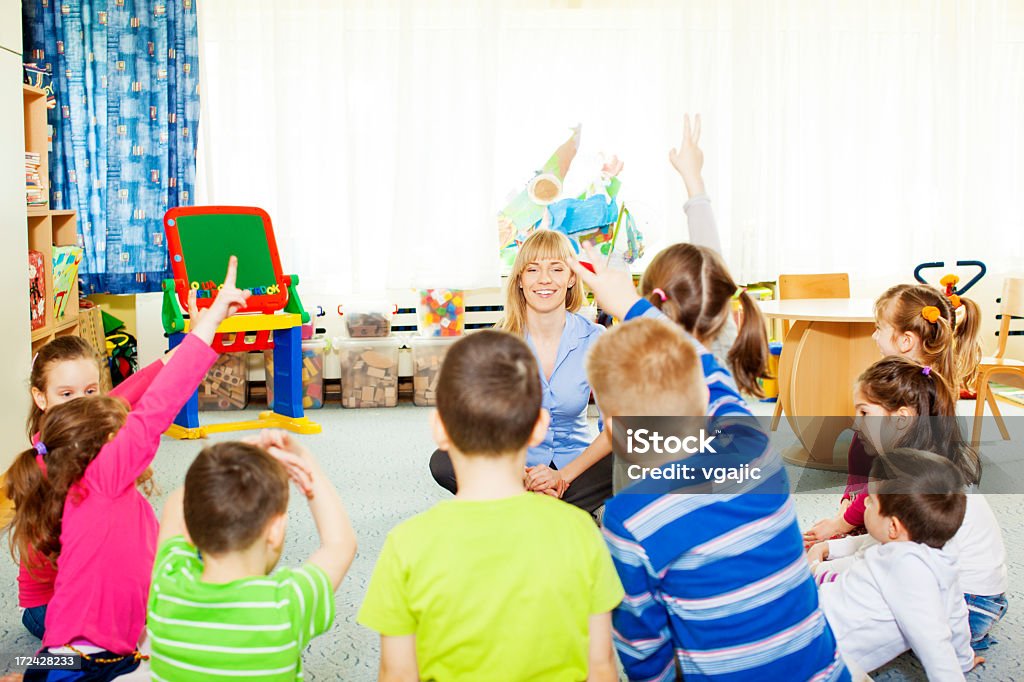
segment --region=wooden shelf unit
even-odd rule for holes
[[[44,326],[31,332],[32,349],[33,353],[57,336],[78,333],[79,291],[77,281],[73,284],[63,317],[55,318],[53,271],[53,247],[58,246],[74,246],[78,244],[76,211],[66,210],[49,210],[48,206],[27,206],[28,249],[41,252],[44,258],[45,308]],[[26,151],[38,153],[40,157],[39,173],[44,182],[48,182],[49,176],[46,96],[43,91],[23,84],[25,143]]]

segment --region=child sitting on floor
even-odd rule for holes
[[[72,672],[30,667],[25,680],[107,680],[137,669],[141,657],[137,647],[142,633],[158,527],[152,508],[136,488],[136,479],[150,466],[159,446],[160,438],[201,381],[218,355],[210,347],[220,323],[244,305],[248,294],[235,287],[237,260],[232,256],[222,288],[213,303],[194,320],[192,330],[131,413],[119,398],[85,396],[48,409],[40,424],[40,439],[17,459],[23,463],[41,458],[46,476],[34,476],[32,488],[21,498],[12,521],[12,539],[21,556],[31,557],[33,552],[51,562],[56,561],[57,571],[53,596],[47,609],[42,647],[50,654],[81,655],[83,669]],[[31,472],[30,466],[20,466],[11,472]]]
[[[949,298],[933,286],[904,284],[891,287],[875,301],[876,330],[873,337],[883,355],[905,357],[936,370],[946,381],[947,401],[955,406],[962,389],[969,389],[973,384],[981,354],[978,338],[981,311],[975,302],[955,295]],[[818,521],[805,535],[805,541],[809,544],[861,529],[863,525],[866,480],[873,458],[865,449],[863,440],[856,435],[850,445],[848,459],[849,474],[846,488],[837,515]],[[963,311],[958,320],[958,311]]]
[[[919,450],[902,449],[877,457],[872,468],[865,518],[869,534],[880,544],[871,547],[846,572],[819,575],[821,602],[844,656],[870,673],[911,648],[918,657],[930,680],[964,680],[963,674],[984,661],[971,650],[968,614],[957,577],[955,559],[941,549],[958,531],[964,517],[967,503],[959,473],[945,458]]]
[[[457,481],[457,495],[393,528],[386,538],[357,621],[381,634],[381,680],[617,680],[609,613],[620,601],[624,592],[591,515],[552,496],[525,492],[523,472],[527,448],[543,441],[547,427],[538,368],[532,352],[523,341],[505,332],[483,330],[457,341],[446,354],[437,385],[437,409],[431,420],[436,445],[450,454]]]
[[[867,451],[874,455],[906,447],[938,453],[950,461],[967,482],[978,483],[981,473],[979,457],[962,438],[948,386],[939,372],[904,358],[888,357],[875,363],[859,377],[854,390],[854,401],[858,415],[855,426]],[[984,650],[993,642],[988,632],[1006,611],[1007,569],[1005,548],[1000,527],[985,496],[979,492],[967,495],[967,510],[962,525],[945,549],[957,559],[958,576],[970,611],[971,640],[974,650]],[[869,534],[820,542],[809,549],[808,557],[812,564],[819,562],[815,572],[844,570],[874,542]]]
[[[170,496],[163,515],[148,610],[148,628],[152,649],[151,667],[155,679],[228,679],[293,680],[301,678],[301,654],[312,638],[328,631],[335,617],[334,594],[355,555],[355,536],[339,496],[311,453],[285,432],[265,431],[251,443],[227,442],[205,447],[189,468],[183,488]],[[320,546],[300,569],[274,569],[281,555],[285,534],[289,477],[305,494],[320,537]]]
[[[63,336],[55,339],[41,348],[33,360],[30,378],[32,402],[28,423],[28,434],[33,445],[39,442],[39,425],[46,410],[78,398],[100,394],[100,356],[83,338],[75,336]],[[52,597],[56,578],[56,556],[42,557],[29,545],[17,558],[19,565],[18,585],[20,606],[24,608],[22,621],[28,631],[39,639],[43,638],[47,606]],[[18,507],[45,476],[46,468],[43,456],[31,450],[28,457],[16,459],[5,476],[7,497]],[[124,400],[130,409],[134,407],[174,352],[136,372],[109,393]],[[153,492],[152,470],[148,467],[135,482],[147,497]]]
[[[849,674],[818,604],[815,586],[806,565],[785,469],[751,416],[735,411],[744,405],[733,389],[732,412],[712,417],[705,429],[717,435],[715,454],[695,454],[682,460],[699,472],[705,467],[729,466],[734,471],[750,469],[759,477],[748,485],[736,485],[741,494],[722,494],[700,473],[691,473],[693,483],[656,477],[637,481],[607,502],[603,520],[605,537],[627,594],[613,615],[616,644],[626,675],[637,680],[674,679],[678,668],[685,679],[850,680]],[[684,330],[663,320],[641,319],[618,325],[596,342],[588,358],[587,372],[599,406],[615,441],[624,437],[617,419],[630,415],[674,417],[666,426],[674,429],[709,412],[708,385],[714,402],[732,383],[707,350],[699,351]],[[645,462],[670,473],[679,463],[653,461],[645,454]],[[603,305],[602,270],[590,279]]]

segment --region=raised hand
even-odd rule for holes
[[[589,243],[584,243],[582,247],[594,269],[593,273],[574,258],[568,263],[578,277],[593,293],[599,308],[623,321],[629,310],[639,299],[631,274],[626,270],[609,267],[606,258]]]
[[[277,429],[264,429],[258,434],[245,438],[244,442],[257,446],[265,450],[284,465],[289,477],[303,493],[306,497],[311,498],[313,494],[313,469],[311,453],[288,433]]]
[[[703,153],[699,146],[699,142],[701,130],[701,119],[700,114],[696,114],[692,128],[688,113],[684,118],[684,130],[682,142],[678,148],[673,148],[669,153],[669,159],[671,163],[683,179],[690,197],[705,193],[704,182],[701,174],[703,165]]]
[[[190,294],[189,307],[190,315],[196,315],[190,322],[192,333],[201,338],[208,343],[212,343],[217,328],[221,322],[246,306],[246,301],[251,292],[241,290],[236,286],[237,272],[237,260],[236,256],[231,256],[229,262],[223,285],[210,306],[202,311],[194,307],[194,293]]]

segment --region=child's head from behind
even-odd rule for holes
[[[708,395],[699,358],[690,340],[678,327],[660,320],[642,318],[615,326],[599,338],[589,351],[586,362],[587,375],[599,406],[606,421],[622,416],[704,416],[707,407]]]
[[[538,444],[546,432],[548,414],[542,411],[542,394],[537,364],[530,349],[521,339],[508,333],[484,329],[454,343],[445,356],[438,380],[436,417],[434,421],[434,436],[440,447],[453,449],[464,455],[505,455],[522,451],[526,447]]]
[[[680,242],[659,252],[646,269],[640,283],[640,293],[669,318],[707,346],[718,337],[732,313],[732,299],[739,289],[721,258],[713,249]],[[742,307],[742,320],[738,336],[727,356],[738,387],[753,395],[764,395],[756,379],[767,375],[768,348],[765,322],[757,305],[745,291],[740,291],[739,300]]]
[[[28,423],[29,434],[35,434],[39,429],[40,416],[49,408],[83,396],[100,394],[100,359],[96,351],[82,338],[75,336],[64,336],[57,338],[43,346],[34,359],[30,376],[30,384],[33,401]]]
[[[968,483],[980,481],[981,468],[977,453],[964,441],[956,416],[956,405],[947,380],[936,368],[922,365],[906,357],[892,356],[876,362],[861,374],[854,386],[853,396],[856,413],[854,429],[863,436],[866,449],[876,454],[893,451],[898,448],[910,448],[940,453],[954,464]]]
[[[12,544],[23,557],[31,556],[25,551],[32,546],[44,556],[55,558],[60,550],[60,522],[65,502],[72,488],[83,476],[86,469],[107,442],[113,438],[124,424],[128,408],[117,398],[102,396],[87,396],[50,407],[41,418],[38,445],[20,453],[6,474],[7,494],[16,506]]]
[[[966,508],[966,494],[962,491],[963,479],[953,465],[943,457],[925,451],[909,449],[900,449],[877,457],[872,467],[868,501],[865,508],[865,525],[872,537],[882,543],[897,541],[914,541],[940,550],[956,533],[963,522]]]
[[[980,324],[980,311],[976,303],[966,298],[957,297],[956,302],[962,310],[962,318],[959,322],[953,305],[943,292],[931,286],[902,284],[890,288],[878,298],[875,304],[876,331],[873,336],[883,354],[905,356],[927,365],[935,367],[949,382],[951,390],[955,392],[972,384],[980,356],[978,341],[978,328]]]
[[[199,453],[186,474],[184,493],[184,519],[191,540],[202,553],[213,556],[252,551],[265,553],[267,573],[276,565],[283,547],[286,515],[289,495],[287,474],[283,465],[264,450],[254,445],[238,442],[225,442],[206,447]]]

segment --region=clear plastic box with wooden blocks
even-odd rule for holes
[[[364,338],[369,337],[378,338],[390,336],[394,306],[381,301],[375,301],[358,304],[346,304],[341,307],[345,324],[349,337],[354,338]]]
[[[420,406],[432,406],[436,404],[436,389],[442,364],[445,356],[451,346],[459,338],[413,337],[409,342],[411,347],[413,364],[414,404]]]
[[[335,342],[340,361],[342,406],[348,408],[393,407],[397,405],[398,397],[398,354],[401,340],[392,338],[371,338],[355,339],[337,338]]]
[[[221,355],[208,372],[199,388],[198,395],[198,405],[200,410],[242,410],[248,405],[248,366],[246,353],[230,353]]]
[[[325,337],[320,336],[302,342],[302,376],[303,396],[302,400],[304,409],[317,409],[322,408],[325,400],[324,387],[324,365],[325,357],[330,345]],[[273,350],[264,350],[266,377],[267,406],[273,408],[274,392],[273,373],[274,369]]]

